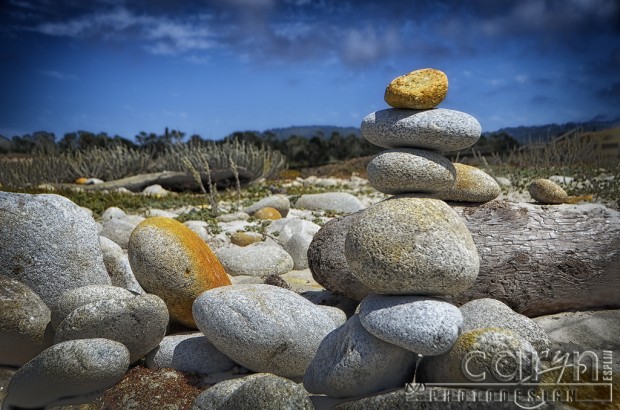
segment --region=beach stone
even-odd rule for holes
[[[136,215],[126,215],[123,217],[113,217],[108,219],[104,219],[102,223],[102,229],[99,235],[106,237],[119,245],[123,249],[128,249],[128,244],[132,231],[146,218]]]
[[[32,291],[29,287],[14,279],[0,275],[0,366],[21,366],[37,355],[52,344],[53,338],[53,332],[48,328],[51,314],[49,309],[37,294]]]
[[[130,363],[134,363],[144,356],[158,345],[165,335],[169,317],[165,302],[155,295],[148,294],[141,296],[135,296],[129,299],[110,299],[93,302],[79,307],[69,314],[56,329],[55,343],[78,339],[103,338],[120,342],[126,346],[130,354]]]
[[[100,401],[103,403],[91,410],[108,409],[148,410],[152,409],[173,410],[181,410],[190,409],[191,404],[201,390],[191,384],[191,378],[176,370],[168,368],[164,369],[150,369],[140,366],[136,366],[131,368],[115,386],[107,390]]]
[[[39,296],[48,307],[52,308],[61,294],[70,289],[92,284],[111,284],[110,278],[107,273],[103,260],[96,223],[93,219],[74,203],[64,197],[53,194],[30,195],[0,192],[0,274],[18,280],[27,286]]]
[[[351,213],[356,212],[364,208],[359,199],[349,193],[341,192],[328,192],[330,193],[310,194],[305,194],[300,197],[295,204],[295,208],[301,208],[309,210],[315,210],[332,211],[344,213]]]
[[[502,186],[507,187],[511,187],[512,185],[512,183],[509,178],[503,177],[495,177],[495,179],[497,183],[500,187]]]
[[[74,182],[75,184],[82,185],[86,184],[88,180],[88,178],[84,177],[79,177],[81,178],[77,178]]]
[[[143,221],[133,232],[130,238],[128,252],[131,268],[140,284],[146,291],[162,298],[166,304],[172,319],[190,328],[196,328],[191,309],[196,297],[206,290],[220,286],[231,285],[230,281],[218,259],[206,243],[182,223],[172,219],[160,217],[154,217]]]
[[[145,293],[132,272],[128,257],[121,247],[113,241],[103,236],[100,236],[100,242],[104,263],[111,280],[113,286],[124,288],[138,294],[143,294]]]
[[[56,305],[51,311],[51,325],[55,330],[64,319],[76,309],[87,304],[94,302],[112,299],[132,299],[135,295],[124,288],[110,285],[91,285],[73,289],[62,294]]]
[[[212,409],[233,410],[276,409],[315,409],[307,394],[302,386],[290,380],[267,373],[259,373],[241,378],[223,381],[204,391],[197,397],[192,406],[193,410],[208,410]]]
[[[3,406],[9,410],[12,406],[29,408],[68,404],[76,404],[88,402],[119,381],[127,370],[129,365],[129,352],[123,344],[107,339],[99,338],[95,339],[71,340],[49,347],[19,369],[10,380]]]
[[[145,213],[145,217],[159,217],[176,218],[180,215],[177,213],[165,210],[159,209],[148,209]]]
[[[568,196],[565,190],[554,182],[548,179],[544,179],[536,179],[529,185],[528,190],[531,196],[534,200],[543,204],[561,204],[568,201]]]
[[[395,108],[422,109],[429,109],[438,105],[443,101],[447,94],[448,88],[448,78],[441,70],[429,68],[412,71],[408,74],[398,77],[391,81],[386,89],[384,97],[386,103]]]
[[[247,212],[243,212],[235,212],[233,213],[225,214],[217,216],[216,219],[219,222],[246,221],[250,218],[250,216]],[[280,212],[283,216],[284,215],[281,210]],[[278,209],[278,208],[274,206],[274,208]]]
[[[101,220],[104,221],[111,219],[121,219],[126,217],[127,215],[123,210],[117,207],[109,207],[103,212],[101,216]]]
[[[475,244],[467,227],[454,210],[441,200],[398,196],[379,203],[365,210],[356,222],[351,225],[345,240],[345,256],[350,269],[361,282],[378,294],[401,294],[428,295],[455,294],[470,287],[478,276],[479,260]]]
[[[273,195],[262,199],[254,203],[250,206],[243,209],[244,212],[251,215],[262,209],[267,207],[274,208],[281,214],[281,217],[286,217],[291,207],[289,199],[284,195],[279,194],[277,195]]]
[[[413,192],[436,192],[450,189],[455,182],[456,170],[450,161],[442,155],[426,150],[401,148],[382,152],[373,158],[367,166],[368,178],[370,183],[376,190],[388,194],[397,194]]]
[[[574,182],[574,178],[569,176],[553,175],[548,178],[548,179],[555,183],[559,184],[568,185],[572,184]]]
[[[291,271],[294,266],[293,258],[283,249],[279,246],[260,242],[243,247],[233,246],[221,249],[217,255],[225,270],[230,276],[251,276],[264,278],[271,275],[279,275]]]
[[[277,209],[269,207],[267,207],[259,210],[254,213],[253,216],[255,218],[265,220],[277,220],[282,218],[282,216]]]
[[[360,281],[349,268],[345,255],[345,239],[350,228],[359,218],[362,214],[358,212],[329,220],[313,238],[308,250],[308,263],[314,279],[326,289],[355,300],[361,300],[373,291]]]
[[[370,295],[361,302],[359,309],[359,318],[365,329],[379,339],[423,355],[436,355],[444,353],[449,350],[458,338],[463,322],[463,317],[457,307],[441,299],[418,296],[392,296]]]
[[[444,191],[442,191],[433,197],[447,201],[474,202],[488,202],[498,197],[501,193],[499,185],[496,180],[483,171],[478,168],[458,163],[454,163],[456,174],[455,182],[451,187]]]
[[[241,231],[231,234],[230,239],[232,244],[243,247],[255,243],[260,242],[264,239],[263,235],[257,232],[250,232]]]
[[[292,218],[284,218],[273,222],[266,228],[266,233],[277,238],[278,243],[283,244],[287,243],[294,235],[301,233],[311,236],[314,236],[322,227],[308,220]]]
[[[143,195],[159,197],[167,196],[170,192],[162,187],[162,186],[158,184],[156,184],[145,187],[142,192]]]
[[[306,233],[301,232],[294,235],[282,245],[283,249],[292,257],[294,264],[293,269],[298,270],[307,269],[309,265],[307,253],[310,245],[313,239],[313,236]]]
[[[322,339],[336,327],[332,318],[321,309],[294,292],[278,287],[261,284],[255,285],[238,285],[213,289],[205,292],[196,299],[193,311],[198,327],[215,347],[238,364],[256,372],[269,372],[283,377],[296,378],[301,377],[315,354]]]
[[[441,355],[423,357],[416,373],[416,382],[421,383],[517,383],[521,380],[519,375],[525,378],[533,374],[538,362],[538,354],[529,342],[512,331],[498,328],[481,328],[462,333],[449,351]]]
[[[12,376],[13,376],[17,369],[9,368],[4,368],[0,367],[0,407],[1,407],[6,396],[6,390],[8,386],[10,380]]]
[[[549,338],[544,329],[531,319],[514,311],[508,306],[498,300],[489,298],[483,298],[470,301],[459,307],[464,319],[462,331],[465,332],[477,329],[492,327],[510,330],[528,341],[534,348],[537,352],[541,352],[549,348]]]
[[[207,242],[211,239],[209,231],[209,224],[205,221],[193,220],[182,223],[186,226],[196,234],[201,239],[205,242]]]
[[[327,335],[322,341],[314,358],[308,367],[303,380],[305,389],[310,393],[325,394],[330,397],[341,398],[359,396],[375,393],[387,389],[399,387],[412,380],[418,355],[414,353],[378,339],[364,329],[357,315],[354,315],[342,326]]]
[[[477,142],[481,134],[481,127],[479,123],[473,116],[459,111],[438,108],[429,110],[389,109],[373,112],[364,118],[361,125],[361,131],[364,138],[373,144],[385,148],[420,148],[438,151],[456,151],[468,148]]]
[[[345,324],[347,320],[347,315],[342,309],[332,306],[322,305],[317,306],[320,308],[332,318],[337,327],[341,326]]]
[[[162,339],[158,346],[146,356],[146,366],[149,368],[172,368],[182,372],[206,374],[226,372],[232,370],[236,365],[231,359],[215,348],[201,332],[186,332],[167,336]]]

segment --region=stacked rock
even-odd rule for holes
[[[418,354],[429,356],[441,355],[449,351],[458,339],[463,325],[463,316],[457,307],[436,296],[453,295],[470,287],[478,275],[479,257],[469,230],[454,210],[435,195],[450,192],[457,178],[457,169],[449,160],[435,151],[448,151],[464,149],[474,144],[480,137],[481,127],[475,118],[463,112],[433,108],[446,97],[448,85],[446,74],[434,69],[423,69],[395,79],[387,88],[385,99],[393,108],[372,113],[362,120],[362,134],[367,140],[379,146],[391,149],[376,156],[368,166],[369,181],[378,191],[397,195],[360,212],[349,228],[345,241],[344,250],[348,268],[371,294],[363,299],[356,314],[342,327],[325,338],[304,377],[304,385],[309,392],[326,394],[332,397],[349,397],[401,386],[412,379]]]

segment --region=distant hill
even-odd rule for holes
[[[505,132],[514,138],[522,145],[531,142],[545,142],[562,135],[569,131],[579,128],[586,132],[604,130],[620,126],[620,117],[613,120],[602,120],[594,119],[590,121],[577,123],[578,122],[571,122],[563,124],[550,124],[535,126],[528,126],[510,127],[502,128],[492,132],[485,132],[484,134]]]
[[[11,149],[12,145],[12,144],[11,140],[5,137],[0,135],[0,151],[8,151]]]
[[[263,132],[263,135],[270,133],[275,135],[277,140],[285,140],[294,135],[310,139],[315,136],[321,136],[327,139],[331,137],[332,133],[336,132],[343,136],[354,134],[359,137],[361,137],[361,132],[359,128],[353,127],[323,126],[313,125],[315,126],[294,126],[282,128],[276,128],[267,130]]]

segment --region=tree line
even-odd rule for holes
[[[330,136],[325,136],[320,133],[309,138],[301,136],[293,135],[285,139],[278,139],[274,133],[251,131],[235,132],[218,141],[206,140],[197,134],[189,136],[180,131],[166,128],[162,134],[141,132],[131,140],[118,135],[111,136],[103,132],[95,133],[87,131],[79,131],[67,133],[58,140],[53,133],[42,131],[14,137],[10,140],[4,139],[5,143],[0,145],[0,154],[48,154],[87,150],[94,147],[103,148],[121,145],[131,149],[146,150],[156,153],[163,153],[173,144],[186,144],[190,146],[225,143],[236,139],[260,146],[267,146],[282,153],[292,169],[326,164],[364,156],[374,155],[385,149],[373,145],[354,134],[344,135],[334,131]],[[505,132],[484,134],[473,148],[482,154],[507,152],[519,146],[518,142]],[[462,152],[466,155],[471,149]]]

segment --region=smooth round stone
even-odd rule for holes
[[[385,92],[384,98],[387,104],[395,108],[424,109],[429,109],[434,107],[441,103],[447,95],[448,87],[448,78],[442,71],[431,68],[427,68],[413,71],[408,74],[398,77],[391,81]]]
[[[274,208],[270,207],[267,207],[260,209],[253,214],[253,217],[258,219],[267,220],[275,220],[282,219],[282,216],[278,210]]]
[[[300,197],[295,204],[295,208],[301,208],[309,210],[315,210],[332,211],[346,213],[353,213],[365,208],[364,207],[358,198],[348,193],[342,192],[327,192],[329,193],[311,194],[305,194]]]
[[[73,340],[54,345],[44,351],[20,368],[10,380],[3,406],[8,409],[12,406],[28,408],[72,404],[87,403],[118,382],[127,370],[130,362],[128,350],[123,344],[107,339],[95,339]]]
[[[111,284],[104,264],[99,242],[98,230],[95,221],[77,205],[64,197],[52,194],[31,195],[0,192],[0,274],[18,280],[27,286],[43,300],[48,307],[52,308],[61,294],[70,289],[93,284]]]
[[[128,256],[119,245],[104,236],[100,236],[100,243],[106,268],[111,279],[112,285],[126,289],[139,294],[143,294],[145,293],[132,272],[128,257]]]
[[[565,190],[554,182],[548,179],[536,179],[529,185],[528,190],[532,198],[536,201],[545,204],[561,204],[568,201],[568,196]]]
[[[118,341],[126,346],[130,354],[130,362],[134,363],[156,347],[164,337],[169,318],[165,303],[155,295],[148,294],[143,296],[135,296],[129,299],[110,299],[93,302],[79,307],[69,314],[60,324],[56,330],[55,343],[79,339],[102,338]]]
[[[325,305],[319,305],[318,307],[320,308],[331,317],[334,322],[338,327],[345,324],[347,320],[347,316],[345,312],[341,309],[337,307]]]
[[[456,170],[451,162],[442,155],[426,150],[402,148],[383,152],[374,157],[367,165],[368,179],[373,188],[387,194],[398,194],[414,192],[436,192],[450,189],[455,181]]]
[[[301,232],[294,235],[282,245],[283,249],[292,257],[294,264],[293,269],[298,270],[302,270],[308,268],[309,265],[307,253],[310,245],[313,239],[313,236],[306,233]]]
[[[470,231],[454,210],[442,201],[434,199],[397,196],[379,203],[365,210],[348,231],[345,242],[345,257],[350,268],[357,278],[375,293],[382,294],[437,295],[449,294],[454,295],[470,287],[478,276],[479,258]]]
[[[83,287],[69,290],[62,295],[54,309],[51,312],[51,324],[54,329],[71,313],[76,309],[84,305],[94,302],[112,299],[132,299],[135,295],[129,291],[121,287],[106,285],[90,285]]]
[[[266,229],[266,233],[276,237],[277,241],[282,245],[289,241],[294,235],[301,233],[311,236],[314,236],[322,227],[310,221],[302,219],[285,218],[280,220],[272,222]]]
[[[267,408],[290,409],[314,409],[306,391],[298,384],[290,380],[266,373],[259,373],[242,378],[223,381],[206,390],[197,397],[193,404],[192,408],[198,410],[206,409],[241,410],[249,410]]]
[[[516,383],[533,374],[538,364],[538,354],[529,342],[512,331],[496,328],[484,328],[461,333],[451,350],[441,355],[423,357],[416,373],[416,382],[421,383]]]
[[[166,336],[163,338],[159,345],[146,356],[146,366],[149,368],[172,368],[181,372],[207,374],[226,372],[232,370],[236,365],[232,360],[215,348],[201,332],[187,332]]]
[[[53,332],[48,328],[51,313],[49,309],[37,294],[25,285],[14,279],[0,275],[0,366],[20,366],[27,362],[52,344]]]
[[[225,214],[217,216],[216,219],[219,222],[224,222],[243,221],[247,221],[250,217],[249,213],[243,212],[235,212],[233,213]],[[257,209],[259,209],[263,207],[262,205],[261,207]],[[283,215],[282,211],[280,211],[282,215]],[[277,207],[274,208],[278,209]]]
[[[223,249],[218,252],[218,257],[224,268],[227,273],[232,276],[243,276],[266,277],[272,275],[279,275],[291,271],[294,266],[294,262],[291,256],[283,249],[280,246],[267,244],[261,242],[243,247],[233,246]]]
[[[355,300],[361,300],[373,291],[360,281],[349,268],[345,256],[345,238],[351,226],[362,214],[359,212],[330,220],[325,224],[313,238],[307,253],[309,265],[313,278],[326,289],[333,292]]]
[[[268,207],[274,208],[279,211],[282,217],[286,217],[287,216],[291,206],[289,199],[284,195],[273,195],[262,199],[248,207],[243,210],[246,213],[251,215],[261,209]]]
[[[154,184],[146,187],[143,189],[142,194],[148,196],[161,197],[166,196],[171,193],[170,192],[162,187],[162,186],[158,184]]]
[[[473,202],[479,203],[491,201],[500,195],[500,187],[496,180],[483,171],[478,168],[458,163],[454,163],[456,174],[455,183],[446,190],[438,193],[435,197],[446,201]]]
[[[243,247],[255,243],[260,242],[264,239],[263,235],[257,232],[247,232],[242,231],[238,232],[232,233],[230,238],[232,244]]]
[[[420,148],[441,151],[455,151],[467,148],[476,143],[481,134],[481,127],[478,121],[470,115],[459,111],[438,108],[429,110],[387,109],[371,113],[364,118],[361,125],[361,130],[363,137],[373,144],[385,148]]]
[[[296,293],[279,287],[261,284],[216,288],[205,292],[197,298],[194,304],[194,316],[198,327],[215,347],[237,363],[256,372],[267,372],[290,378],[301,377],[315,354],[322,339],[336,327],[330,315]]]
[[[370,295],[361,302],[359,309],[359,318],[365,329],[380,339],[408,350],[424,355],[436,355],[444,353],[450,349],[457,339],[463,324],[463,317],[457,307],[440,299],[416,296],[392,296]]]
[[[305,389],[310,393],[321,394],[336,398],[342,398],[358,396],[375,393],[387,389],[399,387],[412,380],[417,359],[417,354],[381,340],[366,331],[360,322],[358,316],[354,315],[342,326],[330,333],[323,339],[315,356],[305,373],[303,381]]]
[[[186,226],[176,220],[160,217],[153,217],[144,221],[137,226],[130,237],[128,253],[132,271],[142,287],[148,292],[161,297],[167,305],[171,318],[188,327],[195,328],[195,323],[192,316],[192,304],[196,297],[208,289],[232,284],[219,260],[204,241]]]
[[[259,373],[241,378],[222,381],[197,396],[192,406],[193,410],[209,410],[213,409],[232,410],[281,409],[315,409],[303,387],[293,381],[267,373]]]
[[[549,338],[545,331],[533,320],[512,310],[510,307],[498,300],[486,298],[469,301],[459,308],[463,316],[464,321],[462,331],[464,332],[476,329],[492,327],[506,329],[512,331],[530,342],[537,352],[541,352],[549,348]]]
[[[126,215],[123,217],[114,217],[107,219],[103,219],[101,235],[111,240],[119,245],[123,250],[128,248],[129,239],[133,231],[145,218],[138,215]]]

